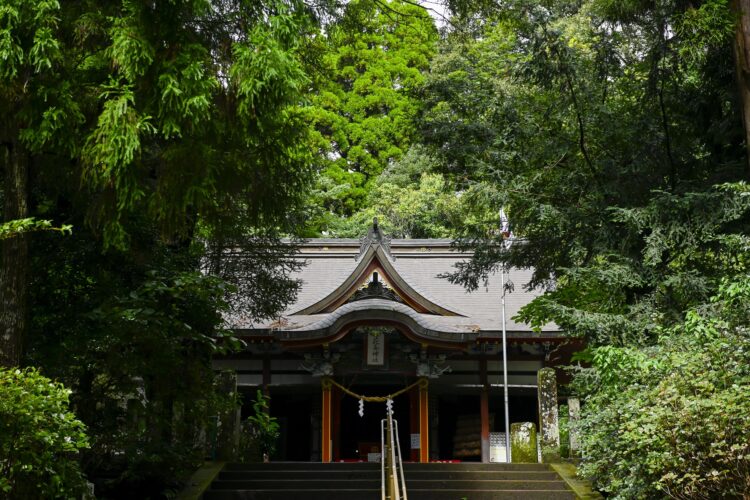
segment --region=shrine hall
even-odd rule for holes
[[[361,239],[310,239],[301,243],[295,256],[303,266],[291,276],[301,284],[296,301],[275,319],[257,323],[238,314],[227,318],[228,326],[247,344],[242,352],[214,359],[214,369],[235,371],[238,388],[244,400],[242,419],[249,415],[258,388],[270,396],[270,414],[279,420],[281,435],[273,461],[376,461],[380,449],[380,423],[385,411],[384,403],[360,401],[357,396],[392,396],[394,417],[398,423],[398,439],[405,461],[505,461],[502,340],[504,316],[506,322],[509,422],[538,422],[537,372],[542,368],[568,364],[575,346],[554,323],[535,331],[512,318],[539,293],[524,289],[533,271],[518,269],[494,274],[473,293],[445,278],[456,270],[456,264],[471,259],[471,253],[459,250],[446,239],[390,239],[375,223]]]

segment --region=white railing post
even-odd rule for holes
[[[381,420],[381,500],[407,500],[407,495],[400,444],[398,437],[398,423],[392,417],[392,400],[388,400],[387,405],[386,419]],[[388,472],[386,479],[386,469]]]
[[[400,446],[400,442],[398,439],[398,425],[397,421],[394,421],[396,432],[396,443],[398,459],[398,463],[400,471],[401,488],[403,492],[402,496],[402,500],[408,500],[403,466],[402,457]]]
[[[382,418],[381,423],[381,462],[381,500],[386,500],[386,494],[385,471],[385,436],[386,420]]]
[[[396,453],[396,449],[394,435],[394,428],[392,416],[389,411],[388,417],[389,437],[389,445],[391,457],[391,479],[393,482],[393,486],[394,500],[401,500],[397,470]]]

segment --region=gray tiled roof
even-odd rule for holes
[[[343,305],[331,313],[299,315],[293,313],[306,309],[332,294],[351,274],[359,263],[360,241],[349,239],[310,239],[301,246],[299,257],[306,265],[291,277],[302,280],[302,286],[296,301],[288,306],[278,319],[255,324],[240,317],[230,319],[230,327],[238,329],[278,329],[291,332],[298,332],[328,328],[347,314],[355,312],[360,315],[370,306],[373,311],[391,308],[425,329],[440,332],[498,332],[502,329],[501,312],[502,287],[500,274],[491,275],[486,285],[471,293],[439,276],[456,271],[455,264],[471,257],[470,253],[463,253],[451,248],[449,240],[394,240],[390,242],[390,262],[402,278],[418,293],[432,302],[461,316],[441,316],[433,314],[420,314],[404,304],[373,299]],[[542,292],[536,291],[525,291],[523,285],[530,280],[532,270],[512,269],[509,274],[510,280],[514,285],[514,291],[506,294],[506,327],[509,332],[531,332],[531,328],[512,319],[521,308]],[[552,323],[541,329],[546,332],[556,332],[560,329]]]

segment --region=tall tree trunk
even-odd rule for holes
[[[0,366],[17,366],[20,362],[27,319],[27,285],[29,260],[28,235],[22,234],[0,241]],[[3,195],[4,201],[3,221],[7,221],[28,217],[28,168],[29,160],[27,151],[17,140],[12,139],[2,147],[4,179]]]
[[[733,0],[732,5],[733,9],[737,16],[737,26],[735,32],[734,54],[735,56],[737,83],[742,107],[741,111],[745,133],[746,149],[748,160],[748,176],[750,176],[750,0]]]

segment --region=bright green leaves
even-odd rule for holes
[[[116,71],[124,77],[127,82],[135,83],[138,78],[144,75],[155,59],[155,50],[144,31],[145,26],[141,22],[142,16],[147,16],[148,12],[142,12],[143,7],[139,6],[137,2],[126,0],[123,4],[123,15],[110,18],[111,26],[109,33],[111,44],[106,50],[106,55],[111,61]]]
[[[189,133],[204,125],[211,118],[214,96],[218,89],[220,84],[215,75],[211,74],[207,62],[209,58],[205,47],[196,44],[191,47],[187,47],[172,60],[164,62],[164,68],[157,81],[160,92],[160,104],[157,118],[159,133],[166,139],[181,136],[184,128]]]
[[[37,73],[52,69],[53,61],[61,56],[59,42],[55,36],[60,6],[59,2],[55,0],[39,0],[33,1],[16,0],[3,2],[0,6],[0,76],[8,80],[15,78],[24,65],[28,65]],[[31,37],[31,43],[26,42]]]
[[[15,77],[18,70],[18,66],[23,63],[24,51],[18,42],[16,32],[15,34],[13,28],[18,24],[19,12],[15,5],[8,3],[4,3],[0,8],[0,43],[0,75],[5,79],[9,79]]]
[[[241,446],[245,455],[241,458],[247,459],[247,451],[251,448],[252,444],[256,444],[260,449],[261,453],[267,457],[272,456],[275,452],[280,434],[280,425],[275,417],[271,416],[269,409],[270,397],[264,395],[259,388],[256,392],[256,398],[253,403],[253,414],[249,416],[243,424],[241,439]]]
[[[77,453],[89,446],[84,426],[69,409],[70,391],[61,384],[44,377],[35,369],[0,369],[0,494],[5,498],[15,499],[28,498],[69,498],[80,497],[85,481],[79,469]]]
[[[79,93],[98,89],[102,103],[88,101],[86,123],[96,126],[79,135],[86,137],[79,148],[85,186],[95,195],[87,219],[102,232],[106,246],[127,247],[129,238],[128,218],[137,211],[147,212],[166,239],[181,238],[190,233],[199,217],[212,224],[231,225],[238,221],[226,215],[249,218],[239,225],[258,223],[265,216],[272,225],[284,219],[284,209],[295,204],[309,175],[305,171],[311,155],[304,146],[311,128],[301,119],[302,91],[310,83],[302,61],[303,36],[313,26],[303,5],[272,1],[261,4],[238,3],[215,8],[203,2],[143,4],[127,1],[119,8],[106,9],[100,14],[85,12],[76,20],[82,46]]]
[[[269,20],[267,24],[262,24],[254,28],[248,35],[248,43],[237,43],[233,45],[234,63],[230,70],[231,84],[235,87],[239,101],[238,113],[246,119],[253,121],[259,117],[268,119],[272,116],[266,116],[268,102],[277,105],[289,105],[300,101],[302,86],[309,81],[294,51],[295,47],[285,45],[294,22],[294,17],[281,13]],[[258,122],[261,132],[263,131],[263,122]]]
[[[117,177],[125,173],[125,168],[135,161],[141,149],[141,136],[155,132],[154,126],[150,124],[150,117],[140,115],[134,106],[135,102],[132,89],[127,88],[119,89],[115,87],[112,91],[107,91],[102,113],[99,117],[96,131],[90,136],[83,154],[90,165],[93,183],[99,186],[105,186],[111,182],[116,183],[120,181]],[[131,199],[126,198],[119,204],[119,208],[128,208],[137,199],[138,195],[132,195]]]
[[[704,48],[707,40],[716,45],[725,42],[733,36],[736,20],[729,0],[709,0],[701,3],[699,7],[686,10],[677,20],[675,24],[675,31],[685,43],[680,49],[683,56],[689,60],[702,61],[711,54]]]
[[[342,19],[328,30],[329,49],[324,58],[329,80],[323,83],[312,97],[314,107],[310,114],[318,133],[314,140],[320,156],[322,178],[318,186],[325,190],[326,178],[343,187],[339,180],[348,173],[348,191],[335,190],[330,198],[321,200],[327,210],[338,216],[349,216],[365,206],[365,194],[371,189],[372,181],[390,164],[400,159],[417,138],[416,119],[422,107],[418,92],[424,80],[423,76],[436,49],[437,32],[431,19],[424,9],[397,0],[384,5],[368,0],[347,3]]]
[[[0,240],[14,237],[24,233],[39,231],[58,231],[63,234],[70,234],[72,231],[72,225],[64,225],[60,227],[54,227],[51,221],[47,220],[40,220],[33,218],[26,218],[24,219],[18,219],[0,223]]]
[[[106,240],[114,246],[124,248],[127,244],[127,235],[119,220],[119,213],[134,209],[139,201],[146,196],[145,188],[140,184],[138,172],[134,165],[139,158],[144,137],[156,132],[148,116],[141,115],[134,106],[134,93],[129,87],[119,88],[115,87],[104,95],[106,99],[95,130],[89,137],[82,152],[85,163],[84,178],[93,188],[109,191],[115,194],[114,213],[96,215],[103,217],[95,222],[104,226]]]

